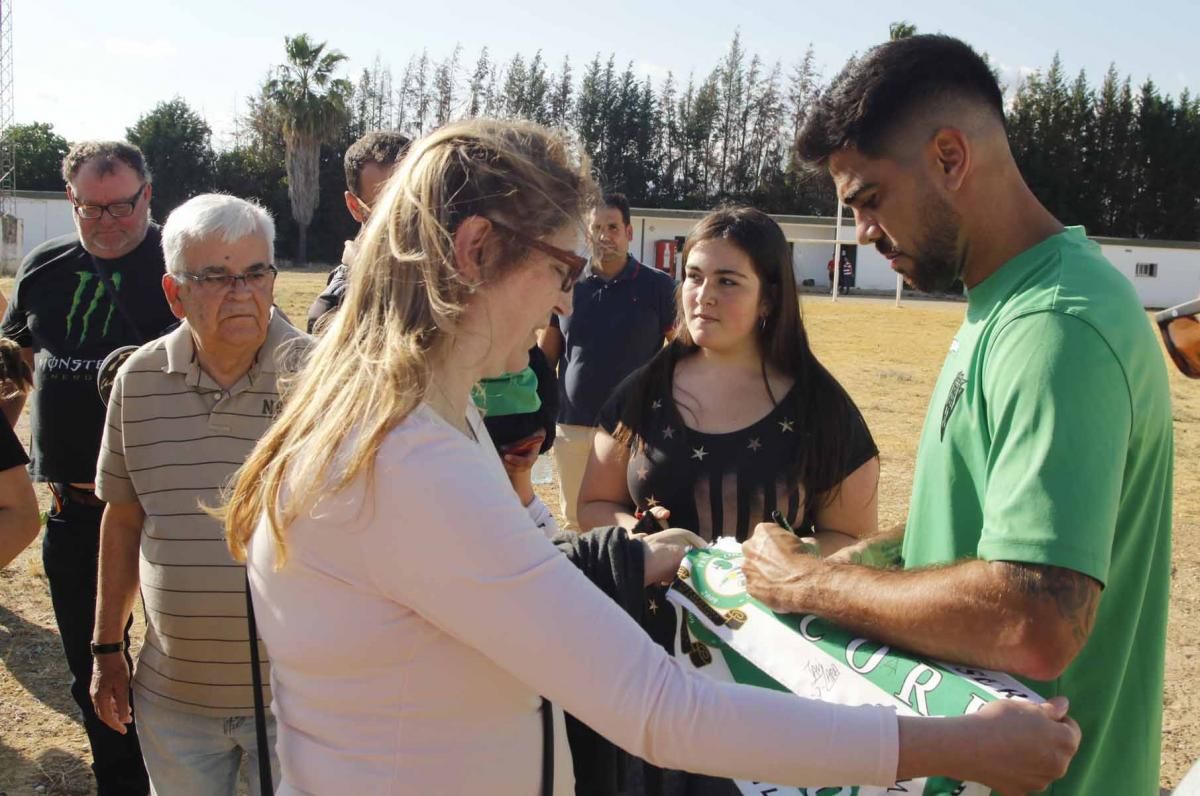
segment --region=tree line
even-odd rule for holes
[[[280,253],[334,262],[355,228],[341,202],[343,152],[360,135],[375,129],[399,129],[418,136],[455,119],[482,116],[520,117],[567,129],[581,140],[605,189],[625,192],[635,206],[704,209],[726,201],[746,202],[775,213],[831,215],[836,200],[829,179],[793,167],[790,144],[828,80],[817,67],[811,45],[794,63],[770,62],[749,51],[736,31],[724,56],[707,73],[650,80],[612,54],[576,64],[569,58],[551,65],[540,51],[499,60],[486,47],[469,61],[460,46],[441,59],[414,53],[398,72],[378,57],[350,78],[346,56],[305,35],[286,38],[280,65],[265,76],[237,121],[231,143],[215,149],[209,125],[179,97],[161,103],[128,127],[127,138],[142,147],[155,174],[153,213],[159,220],[186,198],[208,189],[258,198],[280,219]],[[1137,87],[1112,65],[1096,87],[1084,71],[1069,79],[1057,54],[1048,66],[1009,88],[1008,126],[1015,157],[1035,194],[1065,223],[1085,225],[1091,234],[1164,239],[1200,240],[1200,97],[1164,95],[1150,78]],[[61,190],[58,165],[68,145],[47,123],[10,127],[18,189]],[[913,34],[914,26],[898,22],[890,28],[893,38]]]

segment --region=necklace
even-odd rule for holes
[[[478,436],[466,413],[459,414],[454,405],[436,380],[431,380],[431,384],[435,389],[437,393],[434,401],[429,401],[429,396],[427,392],[426,400],[434,411],[447,423],[477,444],[479,440]]]

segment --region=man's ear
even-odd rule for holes
[[[344,200],[348,211],[359,225],[365,223],[365,219],[358,199],[353,193],[348,190],[344,192]]]
[[[161,282],[165,297],[172,312],[175,317],[181,320],[185,319],[185,311],[180,296],[180,285],[172,275],[168,274],[164,274]]]
[[[962,130],[954,127],[943,127],[936,132],[928,145],[943,187],[950,191],[957,191],[961,186],[972,165],[972,153],[970,140]]]
[[[454,234],[454,267],[463,281],[470,286],[480,284],[485,262],[485,247],[491,228],[491,222],[481,216],[470,216],[462,222]]]

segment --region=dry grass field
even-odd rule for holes
[[[962,316],[964,304],[909,301],[898,310],[887,300],[851,299],[832,304],[825,298],[810,296],[805,299],[805,320],[819,354],[858,402],[882,451],[881,522],[885,525],[902,519],[905,515],[918,436],[928,397],[943,357]],[[23,794],[89,794],[88,745],[67,692],[68,675],[62,658],[40,559],[40,545],[35,545],[0,574],[0,796]],[[1200,474],[1200,383],[1188,381],[1172,372],[1177,454],[1173,572],[1163,741],[1163,784],[1171,788],[1200,754]],[[324,284],[324,273],[285,272],[278,281],[278,302],[295,321],[303,321],[308,304]],[[548,505],[558,506],[551,487],[544,496]],[[0,280],[0,288],[8,292],[12,280]]]

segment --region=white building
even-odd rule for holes
[[[34,248],[47,240],[75,231],[72,216],[72,208],[63,191],[31,191],[19,190],[14,192],[15,198],[15,216],[22,221],[23,235],[22,258]]]
[[[1094,237],[1107,258],[1132,281],[1145,308],[1159,308],[1180,303],[1200,295],[1200,242],[1176,242]],[[787,239],[792,242],[794,272],[798,286],[810,280],[813,288],[829,290],[827,263],[833,258],[835,234],[834,219],[830,217],[775,215]],[[675,265],[684,239],[696,222],[706,214],[702,211],[633,208],[630,213],[633,230],[632,254],[645,264],[663,266],[661,251],[669,242],[675,245]],[[843,220],[841,238],[849,258],[856,263],[855,288],[859,291],[895,292],[896,276],[885,259],[872,246],[862,247],[853,244],[855,232],[852,222]]]
[[[1102,237],[1093,237],[1109,261],[1132,281],[1146,308],[1161,308],[1178,304],[1200,295],[1200,243],[1140,240]]]
[[[1107,258],[1134,283],[1145,308],[1159,308],[1176,304],[1200,295],[1200,242],[1174,242],[1095,237]],[[797,285],[811,279],[813,288],[825,290],[829,288],[827,264],[833,256],[834,220],[830,217],[774,215],[788,240],[793,242],[793,262]],[[44,241],[74,231],[72,210],[64,192],[16,191],[16,215],[23,223],[22,257]],[[696,222],[706,214],[702,211],[633,208],[630,213],[634,237],[630,252],[648,266],[656,264],[656,243],[676,243],[675,262],[684,239]],[[855,289],[859,291],[894,292],[897,278],[886,260],[872,247],[861,247],[851,244],[843,246],[848,257],[856,263]],[[841,235],[843,242],[854,241],[853,223],[843,221]]]

